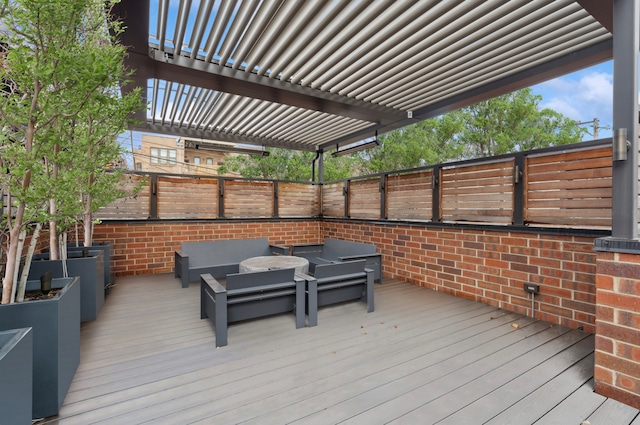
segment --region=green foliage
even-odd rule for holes
[[[116,42],[115,36],[121,32],[120,23],[111,21],[104,11],[118,1],[88,0],[61,1],[41,0],[5,0],[0,7],[1,19],[8,30],[0,38],[8,47],[5,57],[0,64],[0,78],[3,90],[0,96],[0,165],[9,172],[0,174],[0,191],[11,196],[14,209],[11,215],[4,217],[3,232],[8,235],[7,266],[4,283],[11,277],[18,233],[34,222],[68,224],[120,196],[122,192],[117,189],[119,175],[104,173],[109,165],[118,161],[121,152],[115,138],[127,127],[129,114],[141,106],[139,90],[123,95],[119,89],[129,78],[123,67],[125,48]]]
[[[235,172],[246,178],[258,178],[294,181],[311,181],[312,163],[317,153],[309,152],[295,151],[277,148],[268,148],[269,156],[258,156],[240,155],[227,158],[218,171],[221,174]],[[356,162],[354,158],[341,157],[335,158],[325,155],[324,161],[325,171],[325,180],[330,180],[346,178],[352,175]]]
[[[359,155],[360,159],[360,169],[362,174],[368,174],[380,172],[413,168],[430,164],[442,163],[452,158],[459,157],[462,153],[462,146],[455,142],[455,137],[463,128],[460,112],[456,111],[436,119],[431,119],[420,122],[408,127],[391,132],[380,137],[380,146],[363,152]]]
[[[363,173],[371,173],[389,171],[458,160],[490,156],[579,142],[586,132],[576,122],[551,109],[539,109],[539,104],[542,98],[533,94],[531,89],[524,89],[488,100],[436,118],[427,120],[386,134],[381,137],[381,146],[361,154],[362,162],[361,169]]]
[[[524,89],[488,100],[463,109],[464,129],[459,135],[458,142],[465,146],[465,157],[469,158],[489,156],[579,142],[586,131],[578,126],[575,122],[550,109],[540,109],[539,104],[543,97],[534,95],[530,89]]]
[[[311,162],[316,154],[309,152],[299,152],[282,149],[273,148],[268,150],[270,156],[241,155],[226,158],[224,163],[219,169],[219,173],[227,173],[231,172],[240,173],[243,177],[250,178],[260,178],[301,181],[310,180],[311,176]]]

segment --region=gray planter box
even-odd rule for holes
[[[7,424],[26,425],[32,423],[33,357],[33,333],[31,328],[0,331],[0,412],[2,412],[0,421]]]
[[[83,251],[68,252],[67,267],[69,276],[79,276],[81,284],[81,322],[86,322],[96,320],[100,311],[104,304],[104,251],[100,250],[88,250],[89,257],[82,257]],[[62,260],[49,260],[49,253],[34,255],[30,268],[28,280],[39,280],[40,276],[51,269],[54,278],[63,278]]]
[[[31,327],[33,334],[33,402],[32,417],[36,419],[56,415],[61,407],[80,361],[80,279],[76,277],[60,279],[53,279],[52,288],[63,288],[53,299],[0,305],[0,330],[8,330],[20,328]],[[27,291],[40,289],[40,281],[27,281]]]
[[[75,244],[68,244],[67,247],[68,252],[77,251],[81,251],[87,248],[91,251],[96,250],[102,250],[104,253],[104,275],[105,293],[108,293],[111,286],[115,284],[115,275],[111,267],[111,242],[107,241],[102,242],[94,242],[92,246],[88,247],[81,246],[75,246]]]

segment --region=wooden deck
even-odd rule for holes
[[[183,290],[173,275],[147,275],[119,279],[97,321],[82,325],[82,360],[59,416],[40,422],[50,424],[261,424],[481,424],[578,424],[587,419],[591,425],[640,424],[638,410],[595,394],[592,390],[594,336],[495,309],[489,306],[388,279],[376,287],[375,312],[367,314],[363,303],[349,303],[320,309],[318,327],[295,330],[294,315],[285,315],[230,325],[228,346],[216,349],[211,322],[199,319],[199,284]]]

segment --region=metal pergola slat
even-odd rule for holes
[[[316,1],[288,0],[123,0],[117,8],[127,28],[123,36],[124,45],[130,46],[129,67],[138,70],[134,80],[139,84],[146,80],[149,109],[142,130],[227,140],[312,151],[333,149],[446,112],[474,101],[504,93],[611,58],[611,17],[604,13],[613,0],[539,0],[528,2],[500,0],[472,0],[443,2],[434,0]],[[139,29],[139,22],[151,22],[148,33]]]

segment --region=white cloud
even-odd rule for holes
[[[612,109],[613,78],[611,73],[586,70],[569,77],[558,78],[534,87],[536,93],[542,94],[543,98],[540,106],[550,108],[562,113],[572,119],[583,122],[598,118],[603,125],[611,125]]]

